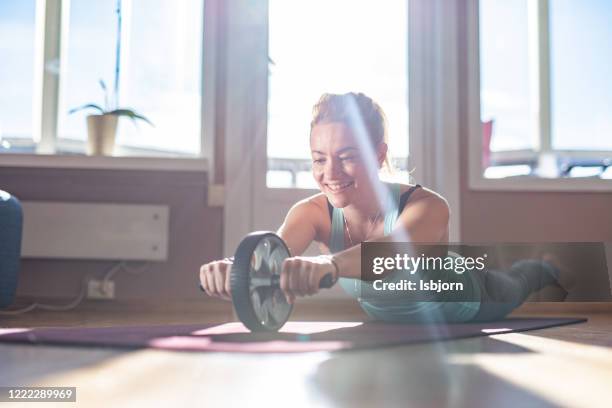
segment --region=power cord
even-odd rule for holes
[[[21,309],[0,311],[0,315],[8,316],[13,315],[17,315],[29,312],[36,309],[52,311],[67,311],[75,308],[86,298],[88,282],[93,278],[90,274],[82,279],[81,285],[79,293],[74,300],[64,305],[55,305],[38,303],[36,302]],[[126,272],[134,275],[138,275],[146,271],[150,267],[150,263],[146,263],[140,268],[136,269],[129,267],[125,261],[121,261],[112,266],[105,274],[102,280],[103,287],[106,287],[111,278],[119,271],[122,269]]]
[[[29,312],[37,309],[53,311],[66,311],[74,309],[77,306],[85,299],[87,291],[87,283],[90,277],[84,277],[82,280],[81,287],[79,293],[75,299],[69,303],[64,305],[55,305],[38,303],[36,302],[32,304],[21,309],[2,311],[0,311],[0,315],[17,315]]]

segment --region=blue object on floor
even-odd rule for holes
[[[0,308],[4,308],[12,303],[14,298],[17,286],[20,261],[22,230],[23,218],[21,205],[17,199],[6,192],[0,190]]]

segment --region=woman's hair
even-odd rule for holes
[[[374,149],[382,142],[388,144],[387,122],[386,117],[382,109],[374,100],[362,93],[355,93],[352,92],[343,94],[331,94],[327,93],[323,94],[313,108],[313,116],[310,127],[311,131],[317,124],[325,124],[337,122],[342,123],[348,127],[353,129],[357,126],[363,126],[366,131]],[[387,154],[383,162],[384,169],[389,172],[393,172],[393,168],[389,152],[387,149]]]

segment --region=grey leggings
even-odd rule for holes
[[[481,291],[481,300],[480,309],[472,321],[489,321],[502,319],[513,310],[519,306],[533,293],[549,285],[558,285],[559,270],[548,262],[535,260],[522,260],[513,264],[509,271],[489,270],[480,271],[475,274]]]

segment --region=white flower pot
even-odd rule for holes
[[[88,155],[95,155],[112,156],[114,151],[118,119],[118,115],[105,114],[103,115],[91,115],[87,116],[88,137],[87,152]]]

